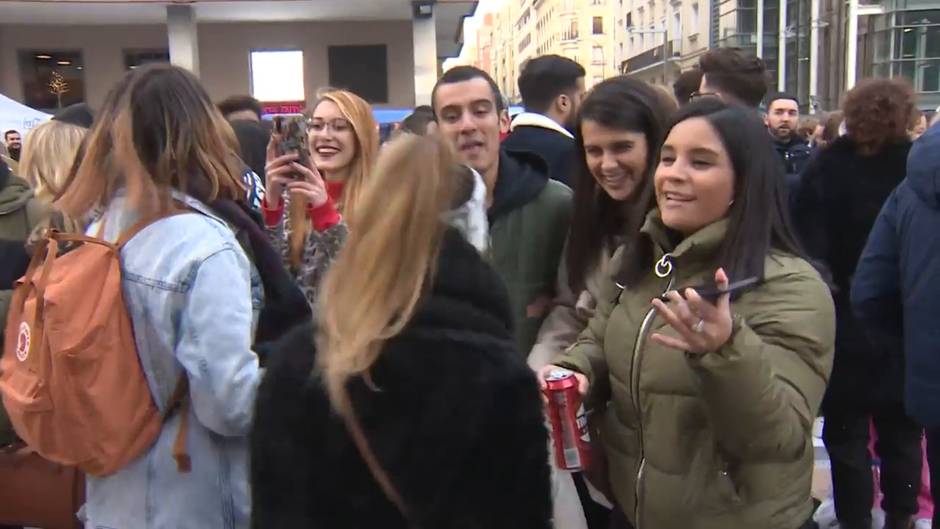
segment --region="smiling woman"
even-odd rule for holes
[[[813,465],[811,426],[823,394],[831,366],[835,331],[833,304],[827,287],[817,271],[804,259],[785,215],[784,185],[769,135],[752,111],[727,105],[716,99],[690,104],[675,117],[667,135],[655,177],[656,208],[647,215],[643,227],[630,234],[610,266],[620,272],[619,283],[608,279],[598,297],[597,311],[575,344],[554,362],[577,373],[590,401],[603,410],[601,438],[610,457],[607,465],[616,502],[624,512],[621,524],[669,529],[751,526],[778,529],[814,527],[810,488]],[[749,288],[710,301],[688,286],[707,284],[726,290],[731,282],[753,277],[759,280]]]
[[[271,241],[279,250],[311,305],[315,304],[318,287],[330,263],[345,239],[349,219],[354,216],[354,209],[378,152],[378,129],[369,104],[351,92],[340,90],[332,90],[324,92],[308,113],[307,146],[310,155],[306,166],[301,166],[297,152],[278,156],[276,147],[281,138],[275,133],[269,146],[266,169],[267,191],[263,207]]]
[[[625,234],[639,229],[645,215],[652,207],[652,171],[656,154],[664,136],[666,116],[677,106],[664,107],[662,98],[646,83],[624,77],[618,77],[599,83],[583,103],[575,126],[576,140],[575,206],[564,259],[560,268],[556,305],[541,327],[537,342],[529,355],[529,366],[539,369],[567,349],[584,329],[594,310],[604,282],[609,276],[608,261]],[[561,506],[573,503],[559,491],[555,500],[557,526],[576,526]],[[582,498],[587,508],[585,514],[590,526],[598,526],[593,518],[590,499]],[[557,490],[564,490],[569,474],[560,472],[556,477],[559,482]],[[575,512],[581,508],[574,497]]]

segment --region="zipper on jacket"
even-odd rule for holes
[[[656,316],[656,308],[651,308],[647,313],[642,322],[635,341],[632,363],[630,389],[639,428],[640,448],[641,457],[636,480],[634,520],[635,518],[636,529],[641,529],[642,524],[641,517],[642,513],[641,508],[643,500],[643,482],[646,464],[643,425],[639,393],[641,361],[642,352],[647,338],[647,334]],[[667,253],[654,265],[654,272],[658,278],[670,277],[663,294],[671,290],[675,282],[674,267],[671,254]]]

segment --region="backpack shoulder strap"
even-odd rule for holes
[[[361,457],[368,467],[373,477],[380,487],[388,500],[393,503],[407,521],[409,520],[408,511],[400,495],[386,472],[382,467],[371,448],[350,401],[347,394],[346,399],[349,405],[346,411],[340,413],[344,421],[346,427],[354,442]]]

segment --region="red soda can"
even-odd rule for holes
[[[553,369],[546,377],[546,391],[549,403],[548,409],[551,423],[556,464],[559,469],[575,471],[589,468],[591,458],[590,437],[585,409],[579,392],[577,379],[572,371],[564,369]]]

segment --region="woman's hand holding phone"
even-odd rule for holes
[[[299,174],[301,178],[287,182],[288,191],[292,194],[298,194],[304,196],[309,204],[314,208],[318,208],[326,204],[329,199],[324,180],[318,170],[311,163],[309,167],[301,164],[296,161],[292,161],[289,165],[297,176]]]
[[[668,301],[658,298],[651,302],[660,315],[680,336],[674,337],[656,333],[651,336],[652,340],[661,345],[699,356],[717,351],[731,339],[733,324],[730,302],[731,295],[729,278],[722,268],[715,273],[715,283],[717,290],[723,292],[714,302],[707,300],[694,289],[690,288],[683,292],[684,296],[677,291],[670,292],[664,296]]]
[[[303,195],[314,208],[324,205],[329,199],[324,181],[320,173],[308,158],[308,165],[299,164],[300,156],[298,152],[277,155],[277,146],[281,137],[275,133],[268,144],[265,169],[266,187],[267,196],[272,200],[280,201],[285,187],[291,192]]]

